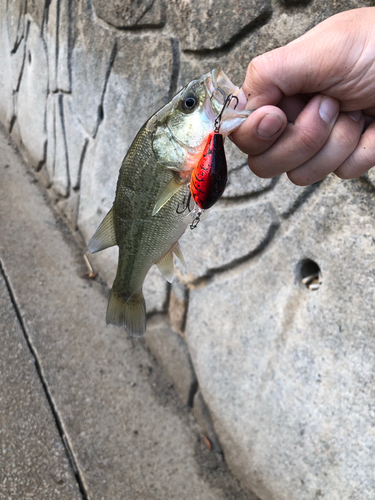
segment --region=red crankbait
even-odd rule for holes
[[[209,136],[203,155],[201,159],[194,169],[192,174],[190,186],[191,195],[198,206],[204,210],[208,209],[216,203],[223,193],[227,182],[227,167],[222,134],[214,130]]]
[[[193,171],[190,184],[190,192],[195,202],[201,209],[206,210],[215,204],[223,194],[227,181],[227,165],[224,147],[223,135],[219,132],[222,114],[233,98],[237,100],[236,107],[238,103],[237,97],[230,94],[225,100],[221,111],[215,120],[215,127],[214,132],[209,135],[207,143],[204,150],[203,155]]]

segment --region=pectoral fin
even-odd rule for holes
[[[173,250],[169,252],[166,255],[156,263],[160,271],[169,283],[173,282],[174,275],[173,254]]]
[[[180,242],[177,242],[172,251],[180,261],[186,270],[187,270],[187,266],[181,249],[179,243]]]
[[[177,191],[183,187],[181,183],[176,181],[175,177],[172,177],[172,178],[166,185],[160,195],[154,207],[152,215],[156,215],[159,211],[169,200]]]
[[[111,208],[104,219],[101,223],[89,242],[88,249],[92,254],[113,246],[117,244],[115,230],[113,208]]]

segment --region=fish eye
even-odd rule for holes
[[[198,101],[197,97],[193,94],[187,94],[182,101],[181,106],[182,111],[186,113],[190,113],[194,111],[197,107]]]

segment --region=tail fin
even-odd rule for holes
[[[108,303],[106,319],[107,323],[113,324],[119,326],[124,326],[129,335],[135,337],[141,337],[145,334],[146,328],[146,310],[145,303],[142,291],[138,292],[128,299],[126,300],[121,297],[112,289]]]

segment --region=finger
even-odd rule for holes
[[[365,173],[375,165],[375,150],[374,146],[375,142],[375,120],[366,130],[361,137],[357,146],[353,152],[339,167],[335,172],[337,176],[343,179],[351,179],[359,177]]]
[[[322,179],[338,168],[351,154],[355,149],[359,141],[364,125],[365,121],[361,112],[355,113],[340,113],[336,122],[327,141],[319,152],[304,164],[297,168],[288,172],[289,179],[295,184],[302,186],[309,185]]]
[[[272,106],[265,106],[254,111],[236,131],[231,134],[232,141],[245,153],[249,155],[257,155],[267,150],[278,138],[281,135],[287,124],[287,119],[284,113],[279,108]]]
[[[260,177],[266,178],[275,176],[294,169],[305,163],[317,153],[323,146],[328,139],[330,133],[339,113],[339,102],[334,98],[317,95],[305,107],[294,124],[288,124],[281,136],[270,148],[263,153],[256,156],[249,156],[248,163],[251,170]]]
[[[310,99],[303,95],[298,95],[294,96],[283,96],[277,106],[285,113],[289,122],[295,122],[300,114],[303,110]]]

